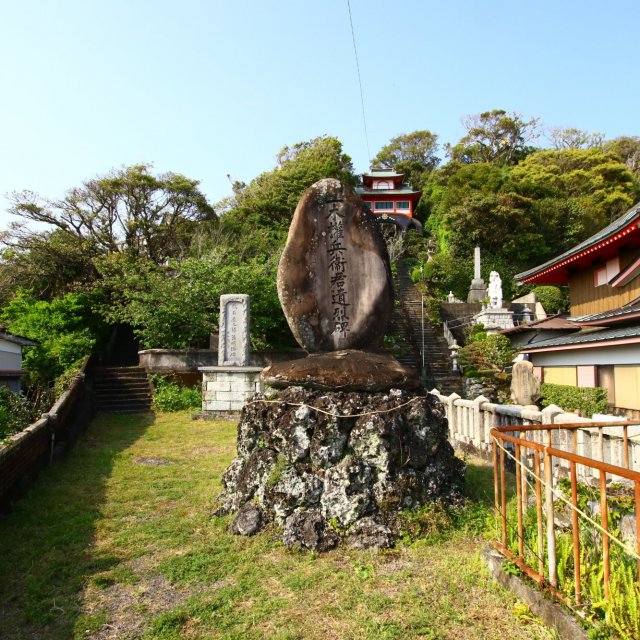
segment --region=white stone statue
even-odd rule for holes
[[[502,295],[502,282],[498,272],[496,271],[491,271],[489,281],[488,290],[488,294],[490,301],[489,308],[496,309],[501,309],[503,304]]]

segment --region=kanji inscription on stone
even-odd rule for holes
[[[303,195],[294,214],[285,248],[278,268],[278,294],[286,317],[293,334],[300,345],[309,352],[317,352],[375,347],[386,331],[393,308],[393,293],[388,255],[379,224],[352,189],[334,179],[324,179],[311,186]]]
[[[220,296],[220,312],[218,366],[249,366],[250,325],[249,308],[250,296],[243,294],[228,294]]]

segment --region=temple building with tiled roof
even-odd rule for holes
[[[422,232],[422,226],[414,217],[415,210],[422,194],[422,191],[416,191],[404,182],[404,174],[393,171],[376,169],[362,175],[361,185],[356,187],[356,191],[361,197],[365,204],[375,215],[380,216],[386,221],[393,222],[405,230],[412,227]]]
[[[640,417],[640,202],[609,225],[583,242],[551,260],[516,276],[519,282],[540,285],[569,285],[571,321],[581,331],[568,330],[566,334],[519,347],[533,362],[536,372],[544,382],[549,382],[587,387],[600,386],[608,390],[610,406],[632,417]]]

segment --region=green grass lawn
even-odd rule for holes
[[[339,550],[322,555],[287,551],[273,530],[248,539],[232,536],[225,531],[229,519],[209,518],[214,498],[220,491],[220,475],[234,456],[236,424],[222,421],[192,421],[186,413],[122,417],[100,416],[65,459],[41,474],[33,488],[0,523],[0,639],[5,640],[130,639],[134,638],[323,639],[543,639],[555,637],[489,577],[478,553],[483,543],[465,527],[464,516],[453,527],[443,515],[412,522],[413,529],[427,532],[424,540],[400,543],[396,549],[379,553]],[[491,503],[491,470],[479,464],[469,466],[470,493],[481,503],[471,514],[487,509],[482,501]]]

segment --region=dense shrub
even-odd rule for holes
[[[532,291],[536,296],[537,301],[541,303],[545,310],[549,314],[554,314],[560,311],[566,311],[568,307],[568,298],[567,291],[555,286],[546,285],[544,286],[538,286],[533,288]]]
[[[547,383],[541,384],[542,406],[545,407],[554,404],[566,411],[572,412],[579,411],[582,416],[589,417],[594,413],[601,413],[606,411],[608,398],[606,389],[597,387],[591,388],[587,388]]]
[[[470,372],[477,372],[481,374],[494,375],[501,373],[512,363],[515,353],[507,337],[499,334],[485,336],[475,339],[459,350],[460,362],[466,375]],[[475,335],[482,336],[482,332]]]
[[[13,434],[17,433],[27,427],[35,417],[33,403],[29,399],[22,395],[13,393],[5,386],[0,386],[0,441]]]
[[[164,376],[152,375],[153,393],[153,404],[155,409],[159,411],[172,412],[201,407],[201,393],[199,388],[190,388],[181,385]]]

